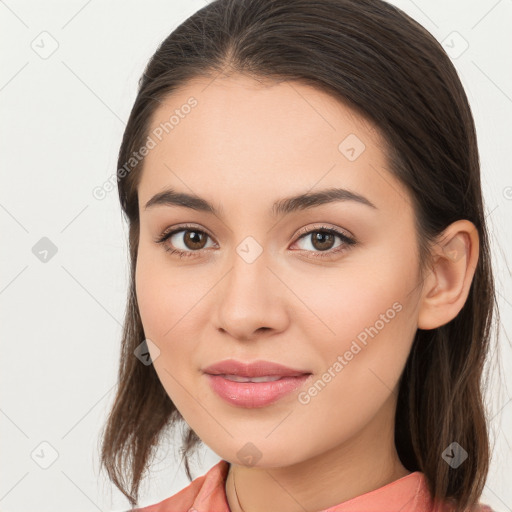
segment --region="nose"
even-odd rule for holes
[[[286,301],[288,296],[285,284],[278,278],[276,270],[272,269],[267,253],[263,252],[254,261],[250,262],[237,254],[232,258],[232,267],[217,288],[215,313],[214,318],[217,329],[237,339],[246,341],[255,339],[264,335],[268,336],[286,329],[289,320]]]

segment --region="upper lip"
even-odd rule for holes
[[[218,362],[203,369],[204,373],[215,375],[235,375],[245,377],[280,376],[284,376],[288,377],[299,376],[312,373],[307,371],[292,368],[273,362],[262,360],[246,363],[231,359]]]

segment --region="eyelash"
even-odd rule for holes
[[[334,249],[323,251],[309,251],[304,249],[299,251],[314,252],[317,254],[312,258],[327,258],[344,251],[355,245],[358,242],[354,239],[349,237],[336,229],[325,226],[321,226],[313,229],[305,230],[301,230],[298,234],[297,241],[313,233],[324,232],[337,236],[342,240],[343,244]],[[183,225],[170,231],[164,231],[154,242],[163,245],[165,251],[182,258],[194,257],[198,253],[205,249],[185,251],[171,248],[165,246],[165,242],[175,234],[184,231],[191,231],[203,234],[212,238],[206,231],[199,229],[195,226],[191,225]]]

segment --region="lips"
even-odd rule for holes
[[[236,379],[238,378],[253,379],[258,379],[253,382],[262,381],[258,378],[269,377],[297,377],[312,374],[308,371],[293,368],[269,361],[259,360],[248,363],[240,362],[232,359],[228,359],[209,366],[203,369],[203,372],[212,375],[221,375],[231,380],[236,380],[238,382],[249,382],[246,380]],[[276,379],[268,379],[271,380],[278,380]]]
[[[260,360],[249,363],[240,362],[232,359],[228,359],[211,365],[202,370],[211,388],[218,396],[231,405],[238,407],[251,408],[265,407],[289,395],[311,379],[312,373],[308,371],[289,367],[273,362]]]

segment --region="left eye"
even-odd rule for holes
[[[203,231],[194,227],[184,227],[167,232],[165,232],[154,242],[163,244],[166,251],[177,255],[181,258],[184,257],[195,256],[195,253],[207,248],[206,241],[211,236]],[[347,249],[357,242],[353,239],[333,228],[321,227],[307,231],[303,231],[297,239],[295,243],[299,242],[310,237],[312,249],[304,248],[300,248],[301,251],[312,252],[318,252],[312,257],[327,257]],[[337,237],[340,241],[339,245],[332,246]],[[181,241],[183,248],[176,247],[176,243]],[[166,244],[167,240],[172,243]]]
[[[317,250],[322,252],[337,248],[344,243],[350,243],[350,239],[342,234],[331,229],[327,230],[323,229],[316,230],[310,231],[300,236],[296,243],[302,240],[310,240],[310,245],[314,249],[304,248],[301,250]],[[337,237],[341,241],[337,246],[333,246]]]

